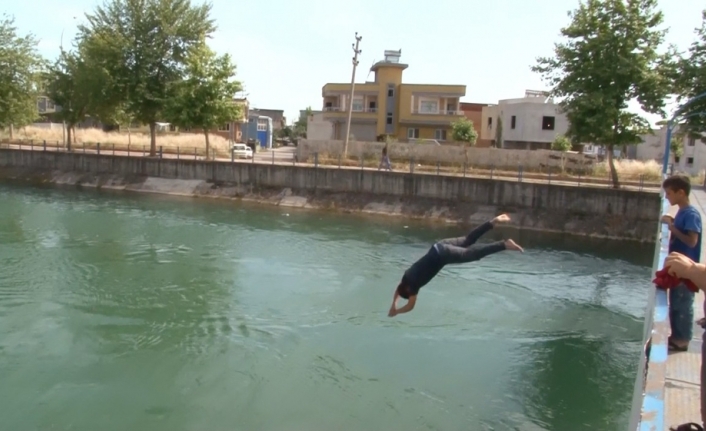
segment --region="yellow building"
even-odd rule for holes
[[[403,141],[418,139],[433,139],[440,141],[451,140],[451,123],[465,117],[460,108],[460,98],[465,96],[466,85],[414,84],[402,83],[403,71],[409,66],[399,62],[401,51],[385,51],[385,60],[378,62],[372,66],[371,70],[374,74],[374,81],[355,85],[353,98],[350,135],[359,141],[375,141],[380,135],[392,135]],[[341,139],[345,137],[351,86],[350,84],[328,83],[322,89],[323,105],[323,118],[332,124],[330,137],[308,137],[312,139]]]

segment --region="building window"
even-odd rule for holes
[[[407,135],[408,139],[418,139],[419,137],[419,129],[417,128],[408,128],[408,133]]]
[[[257,131],[267,131],[268,129],[268,123],[266,119],[258,119],[257,127]]]
[[[221,125],[218,129],[218,131],[230,131],[230,123],[226,123],[225,125]]]
[[[695,144],[695,139],[694,137],[690,137],[688,141],[688,146],[694,146]]]
[[[694,162],[694,158],[692,157],[688,157],[687,160],[687,165],[692,166]]]
[[[370,112],[375,112],[376,110],[376,103],[375,101],[371,101],[370,103],[369,101],[369,108]]]
[[[436,140],[445,141],[447,140],[447,130],[443,129],[437,129],[435,132],[435,138]]]
[[[355,97],[352,101],[352,111],[357,112],[362,112],[364,109],[364,102],[362,97]]]
[[[488,117],[487,123],[487,127],[490,128],[492,128],[493,122],[492,123],[493,118],[492,117]]]
[[[393,124],[393,117],[391,113],[388,113],[387,115],[386,124],[391,125]]]
[[[514,116],[511,116],[511,129],[515,129],[516,127],[516,116],[512,115]]]
[[[419,106],[419,113],[426,114],[437,114],[439,111],[439,105],[438,100],[428,99],[420,99]]]
[[[555,126],[555,117],[551,116],[544,116],[542,120],[542,130],[554,130]]]
[[[394,97],[394,88],[388,88],[388,91],[387,96],[390,97]]]
[[[46,97],[46,102],[47,110],[53,110],[55,109],[55,105],[53,101],[47,98]]]

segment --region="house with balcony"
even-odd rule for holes
[[[341,140],[345,138],[349,105],[351,109],[351,122],[350,135],[359,141],[374,141],[386,135],[392,136],[401,141],[411,141],[419,139],[434,139],[441,142],[451,140],[451,123],[465,117],[460,108],[460,99],[465,96],[466,85],[418,84],[402,83],[403,72],[409,65],[400,62],[401,51],[387,50],[383,60],[374,64],[371,68],[375,80],[355,85],[351,101],[351,84],[331,83],[324,85],[322,91],[323,102],[322,113],[322,120],[330,123],[331,136],[327,139]],[[329,128],[320,126],[321,131]]]
[[[500,100],[497,105],[490,105],[482,108],[481,131],[479,139],[493,141],[496,147],[508,149],[549,149],[556,136],[567,133],[569,123],[566,115],[560,112],[559,105],[554,103],[546,92],[527,90],[524,97],[520,98]]]

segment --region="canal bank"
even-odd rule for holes
[[[238,162],[166,159],[113,155],[0,149],[0,178],[62,185],[92,187],[107,189],[248,200],[283,206],[325,209],[424,218],[449,222],[476,223],[500,212],[511,213],[514,227],[551,232],[560,232],[584,236],[633,240],[654,242],[654,221],[660,214],[660,197],[653,191],[618,190],[516,180],[471,178],[431,174],[376,171],[330,167],[318,167]]]

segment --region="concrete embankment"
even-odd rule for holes
[[[653,191],[617,190],[602,188],[437,175],[363,170],[253,163],[165,159],[90,154],[0,149],[0,177],[6,179],[133,191],[240,199],[293,207],[315,208],[417,217],[449,221],[477,223],[497,213],[507,212],[513,215],[513,225],[523,228],[598,237],[628,239],[651,242],[655,240],[655,224],[660,212],[660,196]]]

